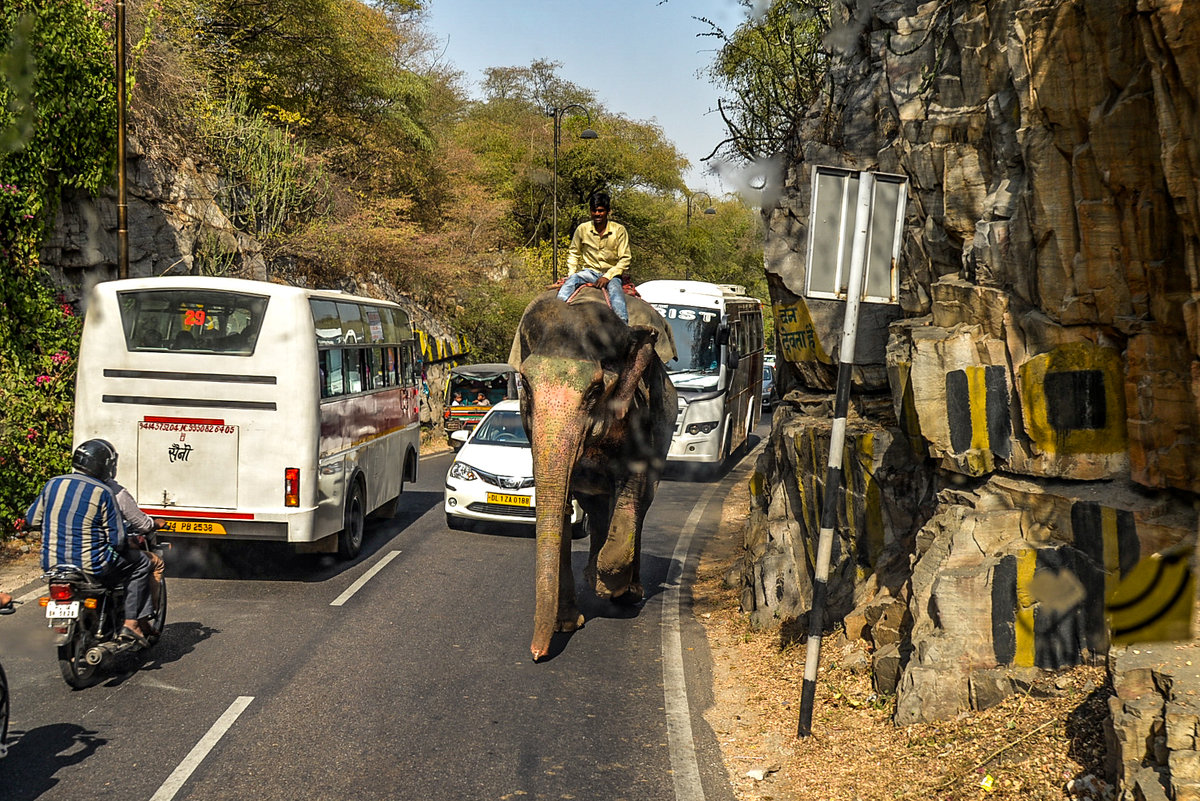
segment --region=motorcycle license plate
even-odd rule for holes
[[[169,520],[164,523],[164,531],[183,534],[194,534],[225,535],[226,531],[222,524],[205,521],[189,521]]]
[[[487,495],[487,503],[515,506],[522,506],[527,507],[531,505],[530,497],[522,495],[502,494],[489,492]]]
[[[49,619],[75,619],[79,617],[80,601],[72,601],[63,603],[55,602],[48,603],[46,607],[46,617]]]

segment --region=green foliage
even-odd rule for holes
[[[738,161],[749,162],[779,154],[796,121],[817,96],[827,63],[827,56],[820,48],[829,29],[825,3],[814,0],[772,0],[763,15],[752,15],[732,33],[727,33],[711,20],[701,19],[711,27],[707,35],[718,39],[722,42],[709,76],[733,95],[718,101],[718,107],[730,135],[715,148],[712,155],[719,153]],[[748,10],[752,0],[739,0]]]
[[[382,142],[417,150],[427,150],[433,145],[421,117],[428,90],[424,79],[396,64],[395,55],[403,43],[396,24],[418,5],[403,1],[369,5],[353,0],[165,0],[175,42],[185,47],[189,41],[200,43],[193,53],[209,75],[226,83],[216,88],[222,93],[243,93],[254,111],[275,113],[282,122],[306,129],[311,137],[361,147]]]
[[[75,361],[80,325],[71,308],[56,295],[36,258],[63,189],[76,188],[95,193],[113,177],[116,107],[112,71],[112,47],[101,18],[84,0],[9,0],[0,7],[0,59],[5,74],[0,86],[0,407],[5,410],[0,422],[0,536],[8,535],[46,478],[65,471],[69,458]]]
[[[253,113],[242,95],[236,94],[199,111],[197,128],[200,141],[224,169],[226,176],[217,200],[237,226],[266,244],[272,244],[293,224],[312,219],[325,202],[324,192],[325,178],[323,170],[310,165],[304,143],[284,129],[272,124],[263,115]]]

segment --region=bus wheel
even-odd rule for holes
[[[343,530],[338,534],[338,555],[343,559],[351,559],[358,555],[362,545],[364,536],[364,510],[362,487],[356,482],[345,506]]]

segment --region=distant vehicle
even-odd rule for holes
[[[517,373],[510,365],[502,363],[486,363],[453,367],[447,380],[443,413],[445,433],[449,444],[454,447],[461,443],[451,436],[456,431],[472,431],[491,406],[503,400],[517,398]],[[478,399],[482,391],[487,403],[480,403]]]
[[[638,293],[659,311],[671,327],[678,354],[666,367],[679,396],[679,415],[667,461],[699,463],[718,468],[734,450],[745,442],[761,417],[764,343],[762,301],[747,295],[743,286],[683,280],[656,280],[637,285]]]
[[[522,424],[519,401],[504,400],[490,408],[471,434],[461,429],[452,435],[461,446],[447,473],[444,492],[444,508],[447,526],[452,529],[463,529],[471,521],[535,524],[536,505],[531,446]],[[576,528],[582,524],[582,510],[573,498],[571,522]]]
[[[776,367],[772,364],[764,364],[763,371],[762,400],[763,408],[771,408],[776,399],[775,396],[776,391],[775,384],[775,373]]]
[[[362,544],[365,514],[394,512],[405,482],[418,479],[419,415],[417,348],[407,313],[398,304],[348,294],[230,278],[179,276],[108,281],[97,284],[90,295],[80,349],[74,423],[75,442],[104,437],[121,453],[117,479],[131,490],[148,514],[167,519],[166,536],[288,542],[300,550],[356,555]]]

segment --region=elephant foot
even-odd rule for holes
[[[583,615],[577,609],[571,608],[560,612],[556,625],[555,630],[562,632],[573,632],[583,627],[585,620]]]
[[[642,601],[644,597],[644,589],[640,583],[634,582],[629,585],[625,592],[614,596],[612,600],[617,603],[628,606],[634,605]]]

